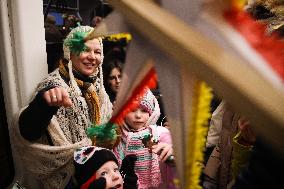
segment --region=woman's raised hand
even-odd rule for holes
[[[60,87],[56,87],[48,90],[43,93],[43,97],[49,106],[59,106],[70,107],[72,104],[72,102],[67,91],[64,88]]]

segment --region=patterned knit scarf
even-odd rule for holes
[[[129,127],[124,127],[122,133],[122,137],[121,141],[118,146],[113,149],[113,151],[117,158],[121,166],[122,161],[127,155],[132,154],[137,154],[137,160],[135,163],[135,172],[138,178],[138,189],[146,189],[154,187],[154,188],[159,187],[162,181],[161,178],[161,171],[159,166],[159,162],[158,155],[150,150],[149,148],[144,145],[143,139],[147,136],[151,135],[155,141],[159,141],[159,137],[156,125],[151,125],[146,128],[144,128],[136,132],[132,132],[128,130]]]
[[[90,112],[90,116],[92,123],[96,124],[100,124],[100,103],[99,98],[96,91],[96,87],[95,87],[94,83],[86,82],[83,81],[78,79],[79,78],[75,78],[75,80],[80,88],[81,88],[84,96],[88,105]],[[63,62],[61,61],[59,65],[59,70],[62,75],[67,78],[71,78],[69,76],[69,74],[65,67]]]

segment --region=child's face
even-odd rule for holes
[[[145,109],[140,107],[140,108],[137,109],[127,114],[125,118],[125,123],[126,121],[127,125],[136,130],[137,130],[146,126],[146,122],[147,122],[150,116],[149,114]]]
[[[103,177],[106,179],[106,189],[111,189],[109,188],[116,189],[123,189],[123,180],[121,175],[119,171],[118,165],[113,161],[108,161],[99,168],[96,172],[96,178]]]

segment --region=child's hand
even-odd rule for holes
[[[152,146],[152,148],[153,152],[159,155],[159,157],[160,161],[165,162],[172,154],[173,156],[173,149],[171,144],[165,143],[159,143],[157,144]]]
[[[92,182],[88,188],[91,189],[105,189],[106,187],[106,179],[103,177],[101,177],[97,179]]]
[[[121,173],[124,178],[124,182],[123,187],[125,189],[131,188],[132,189],[137,188],[137,184],[138,178],[136,174],[135,173],[134,169],[136,160],[137,160],[137,156],[134,154],[129,154],[131,155],[127,155],[122,161],[121,170],[120,168]]]
[[[131,155],[127,155],[122,161],[121,169],[119,170],[123,173],[121,174],[128,174],[135,175],[134,169],[135,163],[137,159],[137,156],[134,154],[129,154]]]

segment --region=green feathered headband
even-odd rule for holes
[[[79,26],[71,30],[71,32],[69,33],[64,41],[63,45],[64,49],[64,57],[67,59],[69,59],[70,53],[71,52],[77,55],[77,56],[81,54],[80,53],[85,51],[88,49],[87,48],[85,44],[86,41],[91,40],[95,38],[100,38],[106,35],[106,31],[101,29],[96,29],[89,26]]]
[[[77,32],[74,32],[73,37],[69,39],[67,39],[64,41],[64,45],[68,47],[70,51],[71,52],[77,55],[77,56],[82,52],[86,51],[87,48],[85,44],[85,38],[87,34],[87,33],[79,31],[75,31]]]

